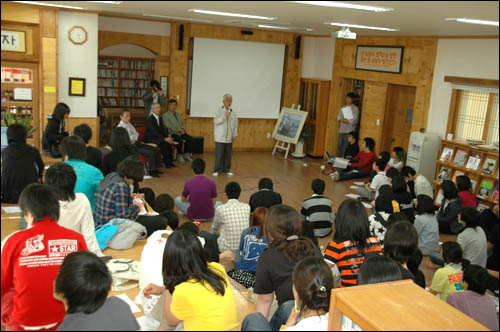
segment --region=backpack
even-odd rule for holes
[[[140,268],[140,263],[131,259],[112,259],[106,264],[111,275],[113,280],[111,287],[111,291],[123,291],[131,289],[137,287],[138,283],[134,283],[129,285],[124,285],[131,280],[139,280]]]
[[[118,229],[116,233],[107,243],[109,248],[117,250],[124,250],[132,248],[135,242],[140,239],[143,239],[147,237],[147,231],[145,227],[135,221],[128,219],[116,218],[109,221],[114,225],[118,226]]]
[[[100,250],[104,250],[108,247],[108,243],[118,231],[118,226],[113,224],[109,222],[96,228],[95,233],[96,237]]]

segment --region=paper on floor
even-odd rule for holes
[[[365,183],[363,182],[354,182],[355,185],[360,186],[364,186]]]
[[[137,317],[137,321],[141,328],[141,331],[157,331],[161,323],[156,320],[150,315],[146,315],[138,318]]]
[[[365,202],[362,203],[364,207],[369,209],[373,208],[373,206],[367,203],[363,203]]]
[[[360,197],[360,195],[354,194],[346,194],[345,196],[355,199],[358,199],[356,198]]]
[[[354,189],[354,190],[358,189],[358,186],[353,185],[349,187],[351,188],[349,189]]]
[[[115,296],[126,302],[130,307],[130,308],[134,314],[135,313],[141,312],[141,311],[137,305],[132,301],[126,293],[124,293]]]

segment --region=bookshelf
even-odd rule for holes
[[[474,320],[418,286],[411,280],[399,281],[333,289],[331,296],[328,331],[342,331],[357,330],[349,322],[351,321],[365,331],[455,331],[459,330],[468,331],[487,331],[488,329]]]
[[[15,114],[19,117],[32,117],[32,126],[38,128],[32,136],[27,138],[27,143],[40,149],[40,131],[42,127],[40,123],[39,115],[38,82],[38,64],[34,63],[12,62],[2,61],[1,72],[1,103],[2,125],[3,127],[3,118],[4,112]]]
[[[498,186],[499,182],[498,171],[498,160],[499,152],[494,150],[480,147],[475,145],[471,145],[466,142],[449,140],[442,140],[439,158],[437,162],[435,185],[436,185],[435,196],[435,203],[439,205],[441,200],[438,197],[440,190],[440,185],[443,180],[453,180],[459,175],[465,175],[469,177],[473,185],[473,192],[477,199],[480,206],[477,208],[491,207],[498,198],[494,199],[495,191],[498,193]],[[477,156],[475,164],[471,162],[471,157]],[[482,190],[483,182],[485,185],[487,190]]]
[[[154,77],[155,63],[155,59],[106,56],[100,56],[98,63],[98,97],[103,108],[121,108],[125,107],[132,108],[144,108],[142,97],[149,88],[150,82]]]
[[[325,144],[326,126],[330,89],[330,81],[306,79],[302,79],[301,84],[299,104],[301,105],[301,110],[305,111],[309,113],[305,124],[305,127],[309,130],[310,134],[306,142],[306,153],[311,156],[316,157],[322,157],[325,152]]]

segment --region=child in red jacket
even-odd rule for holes
[[[39,184],[31,184],[23,190],[19,200],[20,207],[23,215],[28,224],[28,229],[14,233],[5,239],[2,244],[1,257],[1,322],[11,331],[30,330],[34,331],[49,330],[56,330],[64,318],[65,310],[64,305],[53,297],[53,286],[60,267],[65,257],[70,253],[78,251],[87,251],[87,245],[81,234],[58,225],[57,221],[59,217],[59,198],[54,189],[47,185]]]
[[[459,198],[460,197],[461,208],[468,207],[477,208],[478,203],[477,202],[476,198],[472,192],[471,190],[472,188],[471,182],[468,176],[462,175],[463,176],[459,176],[456,178],[456,182],[458,193]]]
[[[362,140],[361,146],[362,150],[355,156],[346,169],[339,172],[335,172],[330,175],[333,181],[341,181],[351,179],[366,177],[368,176],[372,167],[373,162],[375,161],[376,157],[373,151],[375,146],[375,142],[371,137],[367,137]]]

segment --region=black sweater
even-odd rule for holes
[[[354,144],[349,144],[344,154],[344,158],[348,157],[349,155],[352,160],[355,156],[357,156],[359,152],[359,148],[357,142]]]
[[[48,143],[52,145],[53,144],[57,145],[61,142],[64,137],[68,136],[68,134],[65,130],[65,126],[64,121],[60,121],[53,118],[50,118],[48,121],[47,126],[44,133],[45,138]]]
[[[39,151],[35,148],[25,143],[10,143],[1,153],[2,159],[1,182],[1,203],[8,203],[17,204],[21,192],[30,184],[39,182],[42,177],[44,169],[44,164],[40,155]]]
[[[119,163],[126,158],[131,155],[137,155],[135,154],[137,153],[132,150],[123,150],[119,151],[113,151],[106,155],[103,160],[102,167],[102,171],[104,176],[105,176],[112,172],[115,172],[118,164]]]

